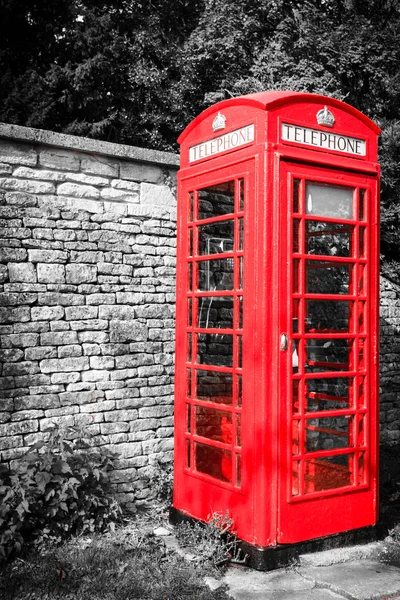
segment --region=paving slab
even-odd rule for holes
[[[384,552],[385,545],[381,542],[373,542],[368,544],[345,547],[335,548],[314,553],[299,555],[299,564],[302,566],[325,566],[352,561],[363,560],[375,560],[378,556]]]
[[[343,600],[343,596],[337,594],[331,590],[318,588],[314,581],[306,579],[294,571],[282,569],[271,572],[262,572],[240,567],[236,568],[230,567],[219,583],[228,585],[227,593],[235,600]],[[207,581],[208,585],[212,588],[212,582]]]
[[[369,560],[361,560],[319,567],[298,567],[298,574],[322,588],[328,589],[335,593],[343,596],[352,600],[380,600],[392,598],[400,598],[400,569],[396,567]]]

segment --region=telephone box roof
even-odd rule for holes
[[[375,133],[378,134],[382,131],[374,122],[365,115],[350,105],[334,98],[317,94],[300,92],[286,91],[264,91],[228,99],[215,104],[207,108],[194,119],[185,129],[178,138],[178,143],[181,144],[192,130],[202,121],[211,114],[218,110],[219,111],[231,106],[252,106],[266,111],[271,110],[284,105],[298,103],[310,102],[324,104],[342,109],[361,121]]]

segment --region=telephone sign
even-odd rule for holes
[[[224,101],[207,109],[192,122],[181,135],[181,169],[179,173],[175,401],[175,458],[173,519],[188,517],[206,522],[214,512],[230,514],[239,539],[250,556],[250,567],[271,568],[288,563],[302,543],[316,550],[333,541],[367,539],[377,520],[378,341],[379,169],[377,162],[378,127],[362,113],[340,101],[319,95],[289,92],[264,92]]]

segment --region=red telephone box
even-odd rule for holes
[[[206,522],[213,513],[230,513],[237,534],[251,554],[254,567],[265,568],[282,565],[291,555],[292,545],[307,541],[307,548],[322,548],[328,535],[331,544],[353,541],[377,522],[378,340],[379,167],[377,163],[377,137],[380,130],[368,117],[341,101],[313,94],[286,92],[263,92],[220,102],[201,113],[181,134],[181,169],[179,173],[177,291],[174,517],[188,516]]]

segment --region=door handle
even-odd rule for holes
[[[288,338],[286,334],[284,333],[282,333],[280,337],[280,347],[281,351],[286,351],[288,348]]]

